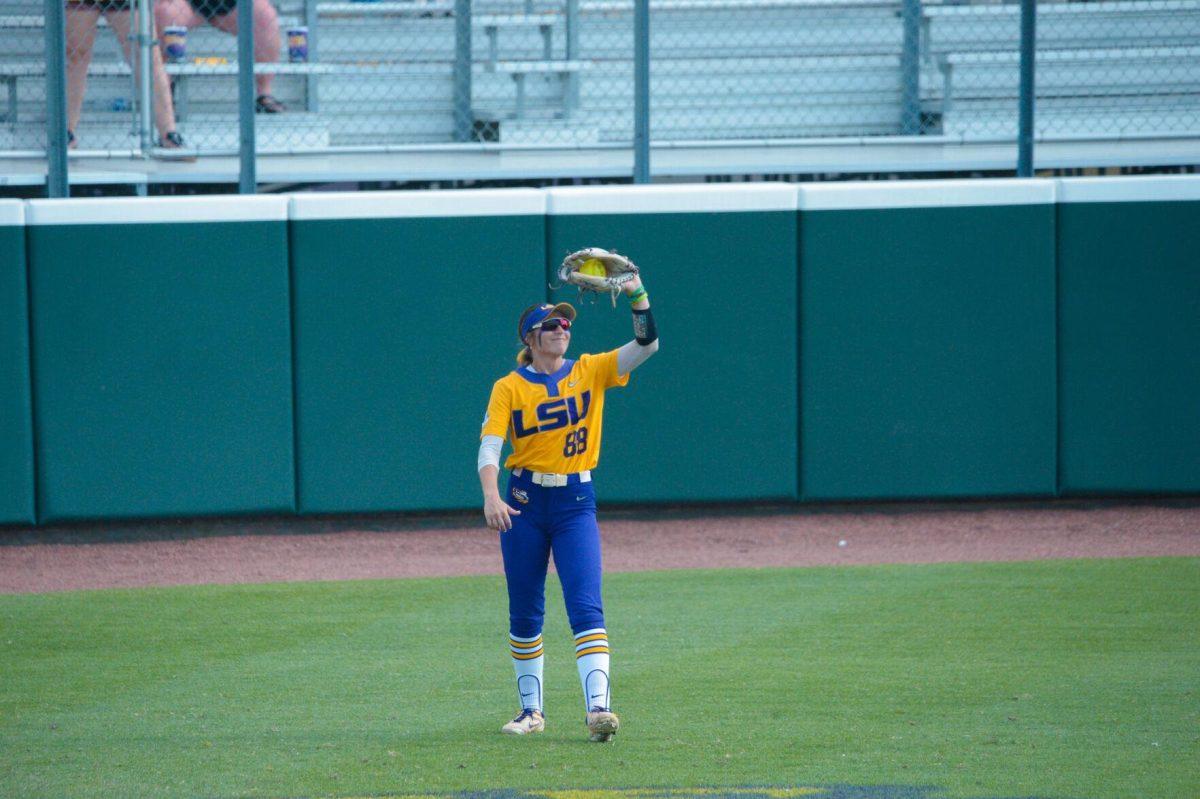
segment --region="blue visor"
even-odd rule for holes
[[[558,303],[557,305],[549,304],[543,304],[529,313],[524,322],[519,332],[519,338],[523,342],[530,331],[546,319],[555,314],[562,317],[573,321],[576,315],[574,307],[567,303]]]
[[[537,325],[550,316],[554,309],[554,305],[544,304],[528,314],[520,331],[520,338],[523,341],[528,333]]]

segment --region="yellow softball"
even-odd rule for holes
[[[602,261],[596,258],[592,258],[587,260],[580,266],[578,271],[583,274],[601,277],[606,277],[607,273],[606,269]]]

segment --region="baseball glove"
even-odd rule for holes
[[[615,252],[611,252],[601,248],[593,247],[579,250],[568,255],[563,261],[559,268],[558,274],[561,281],[577,286],[581,292],[610,293],[615,307],[616,297],[626,284],[638,275],[639,269],[630,259]]]

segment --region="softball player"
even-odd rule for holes
[[[609,741],[619,728],[619,719],[611,710],[609,651],[601,594],[601,551],[591,470],[598,464],[605,390],[628,383],[629,373],[658,349],[657,335],[646,291],[638,278],[623,287],[632,304],[635,339],[614,350],[573,360],[565,358],[576,313],[568,303],[529,306],[520,317],[517,333],[522,344],[517,369],[495,382],[482,428],[478,462],[486,523],[499,533],[509,599],[509,643],[522,710],[502,731],[508,734],[529,734],[544,730],[542,698],[544,591],[549,555],[553,553],[574,638],[578,672],[584,696],[587,727],[592,741]],[[510,434],[514,450],[504,465],[511,471],[505,495],[498,490],[499,459],[504,438]]]

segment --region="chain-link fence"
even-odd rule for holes
[[[294,151],[312,147],[365,148],[447,143],[570,146],[630,141],[632,108],[627,84],[608,67],[632,51],[632,31],[629,14],[588,16],[577,1],[547,3],[502,0],[430,0],[426,2],[319,2],[300,7],[306,25],[286,32],[293,43],[303,38],[307,49],[306,73],[284,82],[277,94],[289,111],[259,134],[262,151]],[[587,111],[602,105],[613,118],[611,124],[589,123]]]
[[[259,154],[361,152],[422,148],[434,150],[627,148],[633,145],[635,94],[634,0],[242,0],[253,3],[255,138]],[[1016,2],[929,0],[650,0],[650,136],[657,145],[732,143],[748,147],[789,141],[918,139],[935,143],[1011,142],[1017,137],[1021,58],[1021,6]],[[67,124],[76,155],[229,156],[239,147],[239,106],[237,0],[66,0]],[[1036,4],[1036,135],[1042,139],[1200,136],[1200,0],[1043,0]],[[0,74],[8,93],[0,155],[46,150],[44,0],[5,0],[0,6]],[[150,73],[149,94],[136,78],[145,68]]]
[[[1020,7],[1015,4],[940,4],[923,4],[920,12],[921,114],[921,132],[976,140],[1013,139],[1017,132],[1020,53]]]
[[[1085,3],[1039,3],[1037,42],[1037,130],[1038,138],[1180,136],[1200,136],[1200,3],[1195,0],[1123,0]]]
[[[1200,3],[1195,0],[1099,0],[1095,2],[1039,1],[1036,8],[1036,131],[1037,139],[1196,135],[1200,130]],[[1014,3],[926,4],[922,11],[922,92],[926,130],[968,139],[1012,137],[1017,132],[1020,8]]]
[[[4,124],[0,129],[0,152],[35,154],[45,151],[48,144],[46,134],[45,61],[44,22],[42,14],[43,4],[40,0],[10,0],[1,6],[3,10],[0,20],[0,79],[4,81],[5,94],[3,98]]]

